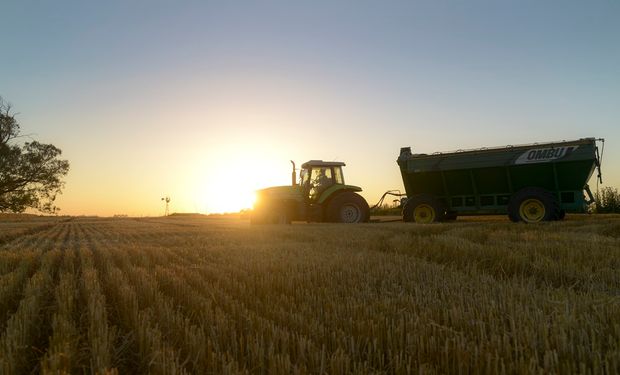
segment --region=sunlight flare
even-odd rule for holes
[[[290,183],[286,169],[288,165],[284,162],[280,163],[282,168],[274,167],[278,163],[267,157],[257,157],[249,164],[247,159],[242,159],[238,157],[233,157],[225,163],[213,163],[205,167],[206,173],[202,173],[197,181],[194,196],[200,211],[207,214],[220,213],[230,213],[252,208],[255,200],[255,191],[263,187]]]

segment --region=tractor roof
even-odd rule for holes
[[[327,161],[317,160],[311,160],[304,163],[300,166],[304,169],[312,167],[322,167],[341,166],[345,166],[344,162]]]

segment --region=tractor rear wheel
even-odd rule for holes
[[[326,218],[328,222],[354,223],[367,222],[370,217],[370,212],[369,207],[365,199],[357,193],[351,192],[343,192],[334,197],[328,204],[326,211]]]
[[[444,206],[439,200],[428,194],[421,194],[411,197],[405,204],[403,211],[403,221],[408,222],[413,222],[423,224],[427,224],[444,220],[446,214]]]
[[[559,205],[555,196],[543,188],[529,187],[521,190],[514,194],[511,198],[508,205],[508,215],[511,221],[515,222],[522,221],[526,223],[535,223],[543,221],[549,221],[558,219],[561,214]]]

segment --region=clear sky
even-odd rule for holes
[[[620,1],[219,1],[4,1],[1,6],[0,95],[14,107],[23,131],[59,147],[72,165],[63,195],[57,201],[64,214],[97,214],[162,215],[161,196],[170,195],[172,212],[217,212],[249,206],[253,189],[290,182],[290,158],[300,163],[309,159],[346,161],[346,182],[362,186],[368,202],[373,204],[386,189],[403,189],[396,161],[401,146],[411,146],[416,153],[588,137],[607,138],[603,169],[605,185],[620,186]]]

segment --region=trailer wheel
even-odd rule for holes
[[[566,211],[564,209],[560,209],[558,212],[557,218],[555,219],[559,220],[563,220],[565,217]]]
[[[560,214],[559,206],[554,195],[544,189],[531,187],[522,189],[513,195],[508,205],[508,215],[511,221],[515,222],[520,221],[527,223],[532,223],[555,220]]]
[[[457,218],[459,213],[452,211],[446,213],[443,219],[443,221],[455,221]]]
[[[422,194],[413,197],[406,202],[403,211],[403,221],[408,222],[413,222],[422,224],[426,224],[441,221],[445,218],[445,210],[440,201],[430,195]]]
[[[510,221],[515,222],[515,223],[520,221],[520,219],[517,213],[510,210],[510,207],[508,210],[508,216],[510,220]]]
[[[328,222],[354,223],[367,222],[370,217],[370,212],[369,207],[365,199],[357,193],[351,192],[343,192],[334,197],[328,204],[326,212],[326,217]]]

